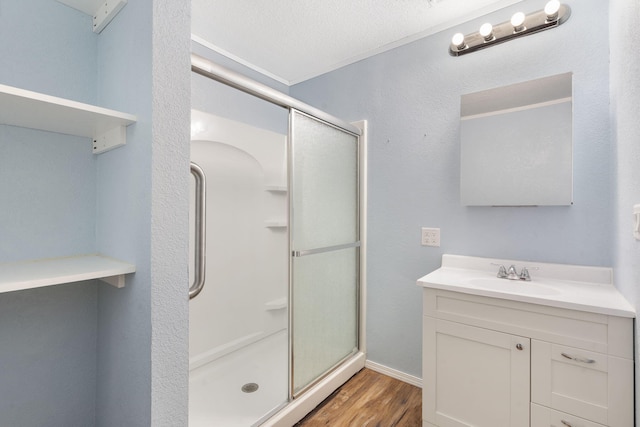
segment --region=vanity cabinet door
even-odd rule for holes
[[[427,424],[442,427],[529,427],[530,381],[530,339],[433,318],[425,316],[423,323],[423,417]]]

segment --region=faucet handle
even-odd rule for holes
[[[507,272],[505,267],[503,266],[505,265],[500,265],[499,268],[499,272],[498,270],[497,277],[500,278],[506,278],[507,276]]]
[[[523,267],[520,273],[519,278],[522,280],[527,281],[531,281],[531,278],[528,270],[527,267]]]
[[[515,265],[511,265],[508,270],[507,273],[507,279],[514,280],[520,279],[517,273]]]

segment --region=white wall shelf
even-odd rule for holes
[[[96,254],[44,259],[9,263],[0,263],[0,293],[36,288],[95,279],[100,279],[118,288],[124,287],[124,275],[135,272],[136,266],[108,257]]]
[[[4,85],[0,85],[0,124],[23,127],[71,135],[92,138],[93,152],[97,154],[126,144],[126,126],[136,122],[137,118],[133,115],[61,98]]]

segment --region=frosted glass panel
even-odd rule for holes
[[[342,250],[317,254],[293,259],[293,318],[294,394],[338,363],[357,348],[357,336],[358,248],[351,248]]]
[[[357,137],[296,112],[292,112],[293,128],[292,132],[293,176],[292,185],[294,222],[292,228],[292,236],[293,250],[313,249],[350,243],[358,240],[357,232],[358,174],[357,166],[358,152],[358,142]]]
[[[292,279],[292,310],[293,392],[294,396],[357,350],[359,269],[359,249],[358,138],[303,114],[291,111],[291,150],[292,156],[291,203]]]

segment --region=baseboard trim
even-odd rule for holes
[[[372,370],[399,380],[417,387],[422,388],[422,379],[405,373],[388,367],[372,361],[366,360],[365,367]]]

